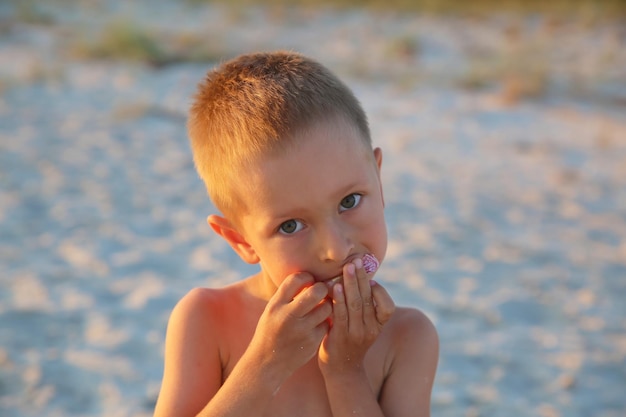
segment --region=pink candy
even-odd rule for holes
[[[362,259],[365,272],[370,273],[375,272],[378,268],[380,264],[379,263],[379,262],[375,256],[371,254],[365,254]]]

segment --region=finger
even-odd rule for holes
[[[332,290],[333,306],[333,327],[336,326],[345,330],[348,326],[348,314],[344,292],[343,284],[338,283],[333,286]]]
[[[383,287],[375,281],[371,280],[370,283],[374,302],[376,306],[375,310],[376,312],[376,319],[382,326],[390,319],[393,314],[395,310],[395,304],[393,300],[384,287]]]
[[[331,303],[328,299],[324,298],[321,303],[320,303],[309,312],[306,316],[307,320],[309,320],[312,324],[316,326],[325,321],[332,315],[333,309]]]
[[[288,275],[279,286],[273,298],[275,298],[285,303],[289,303],[306,287],[313,285],[316,282],[311,274],[304,272]]]
[[[365,269],[363,261],[359,258],[354,260],[359,291],[362,301],[362,313],[363,311],[362,320],[367,328],[372,328],[377,325],[376,314],[372,294],[369,277]]]
[[[315,342],[318,346],[322,343],[324,339],[328,334],[330,327],[328,321],[324,320],[312,329],[311,334],[312,337]]]
[[[344,266],[343,281],[344,296],[348,314],[351,316],[358,317],[360,323],[362,320],[363,301],[360,293],[358,279],[356,275],[356,267],[353,263],[349,263]]]
[[[326,336],[329,331],[330,326],[328,322],[329,321],[324,320],[315,327],[314,331],[316,336],[316,340],[322,341],[322,339]]]
[[[314,284],[314,278],[309,273],[297,273],[288,276],[279,286],[276,292],[269,301],[266,307],[267,313],[273,315],[286,313],[298,317],[300,317],[314,307],[313,301],[309,301],[311,296],[316,294],[309,294],[301,299],[304,305],[299,306],[296,304],[292,303],[296,297]],[[289,309],[284,310],[285,306]]]
[[[304,288],[301,292],[296,295],[290,304],[293,308],[294,315],[301,317],[305,316],[324,301],[328,295],[328,288],[324,283],[316,282],[314,284]]]

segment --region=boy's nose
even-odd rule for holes
[[[336,222],[330,222],[327,226],[322,229],[319,234],[319,240],[318,244],[320,249],[320,256],[323,261],[343,261],[348,257],[354,247],[354,244],[347,229]]]

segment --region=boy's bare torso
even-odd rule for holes
[[[207,289],[203,290],[211,293],[208,298],[214,302],[207,311],[214,316],[211,321],[215,327],[211,332],[219,341],[219,353],[222,371],[222,383],[230,374],[250,343],[260,317],[266,305],[265,301],[250,294],[247,288],[247,279],[222,289]],[[272,417],[289,416],[315,417],[332,416],[322,375],[318,367],[316,356],[290,376],[276,393],[269,409],[263,415]],[[393,352],[391,340],[394,327],[394,318],[393,316],[366,355],[364,365],[371,389],[377,397],[380,393],[385,379],[390,369]],[[394,316],[401,314],[402,309],[398,309]]]

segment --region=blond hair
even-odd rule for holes
[[[259,53],[243,55],[225,63],[210,71],[199,85],[189,114],[188,129],[195,165],[215,206],[224,214],[231,213],[243,204],[231,189],[238,172],[260,155],[284,150],[290,145],[299,130],[308,128],[314,123],[340,117],[357,127],[365,144],[372,148],[367,118],[360,104],[349,88],[321,64],[297,53],[279,51],[272,53]]]

